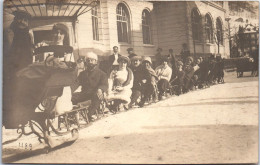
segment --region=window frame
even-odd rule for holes
[[[99,26],[98,9],[98,7],[96,6],[92,8],[91,11],[92,24],[92,28],[93,40],[98,41],[100,41],[100,37]]]
[[[218,17],[216,20],[216,33],[217,37],[220,32],[220,42],[219,42],[222,46],[224,42],[223,39],[223,24],[220,18]]]
[[[191,17],[192,33],[192,37],[194,41],[196,41],[201,42],[202,38],[202,27],[201,22],[202,18],[200,13],[198,9],[197,8],[193,8],[191,12]]]
[[[118,42],[125,43],[129,43],[131,42],[130,37],[131,32],[130,23],[130,15],[129,11],[127,7],[124,3],[120,3],[117,5],[116,12],[116,22],[117,26]]]
[[[143,44],[151,45],[153,43],[152,40],[152,27],[151,29],[152,24],[151,15],[149,10],[145,9],[142,12],[142,32],[143,40]],[[147,37],[147,41],[146,39]]]
[[[205,27],[204,25],[205,29],[205,37],[206,43],[213,43],[214,41],[213,26],[213,20],[210,14],[208,12],[205,16]]]

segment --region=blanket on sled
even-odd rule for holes
[[[3,105],[3,123],[7,129],[17,128],[20,124],[24,125],[31,119],[35,113],[35,110],[45,97],[57,96],[60,97],[63,92],[63,87],[72,85],[77,77],[77,69],[68,67],[69,68],[64,68],[47,66],[43,63],[36,63],[32,64],[16,73],[16,76],[9,80],[9,85],[7,85],[8,91],[4,95],[5,99]]]

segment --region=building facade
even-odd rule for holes
[[[231,8],[228,1],[150,1],[128,0],[92,0],[98,2],[97,5],[90,6],[85,13],[71,16],[65,12],[68,8],[72,11],[75,10],[73,6],[56,6],[46,7],[46,14],[42,13],[45,9],[43,5],[31,7],[27,6],[23,8],[21,5],[20,9],[26,8],[34,16],[30,24],[31,30],[33,31],[35,43],[49,39],[49,33],[54,23],[60,22],[65,24],[69,27],[70,43],[74,48],[74,54],[77,60],[78,56],[83,56],[89,51],[96,52],[101,58],[105,58],[112,53],[113,46],[118,46],[121,54],[127,55],[127,48],[132,47],[136,54],[143,56],[152,56],[156,54],[156,51],[159,47],[163,49],[162,55],[167,55],[169,49],[173,49],[175,54],[179,55],[182,49],[182,45],[186,44],[192,56],[201,56],[220,55],[226,58],[230,58],[230,35],[228,32],[233,28],[230,24],[236,26],[234,22],[226,20],[234,13],[230,12]],[[4,28],[8,28],[13,18],[11,14],[4,14]],[[5,8],[9,13],[14,9],[19,7],[15,6],[9,11]],[[259,18],[257,13],[253,18]],[[79,5],[78,11],[82,11]],[[247,13],[246,16],[253,16]],[[246,19],[251,21],[251,18]],[[256,23],[258,26],[258,19]],[[235,20],[233,17],[231,20]]]
[[[111,51],[113,46],[118,46],[121,54],[127,54],[127,48],[132,47],[134,48],[136,54],[144,56],[153,56],[159,47],[163,49],[163,54],[167,55],[169,49],[173,49],[175,54],[180,54],[183,43],[187,44],[192,55],[201,56],[206,56],[218,54],[224,57],[229,57],[229,48],[228,41],[224,31],[227,26],[225,20],[226,15],[225,2],[220,3],[195,1],[193,2],[175,1],[167,2],[168,1],[160,2],[135,1],[127,0],[123,1],[119,0],[115,1],[100,0],[100,5],[95,8],[96,16],[93,16],[93,13],[88,13],[79,17],[78,20],[79,45],[80,54],[90,50],[95,51],[99,54],[105,56],[112,53]],[[93,26],[94,19],[97,19],[98,25]]]

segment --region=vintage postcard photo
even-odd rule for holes
[[[3,51],[2,150],[2,163],[27,163],[114,164],[257,164],[259,160],[259,136],[258,92],[259,32],[259,1],[175,1],[131,0],[3,0]]]

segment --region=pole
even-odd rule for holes
[[[230,22],[228,20],[228,26],[229,40],[229,45],[230,53],[230,57],[233,55],[231,54],[232,52],[231,48],[232,46],[231,36],[230,29]]]

